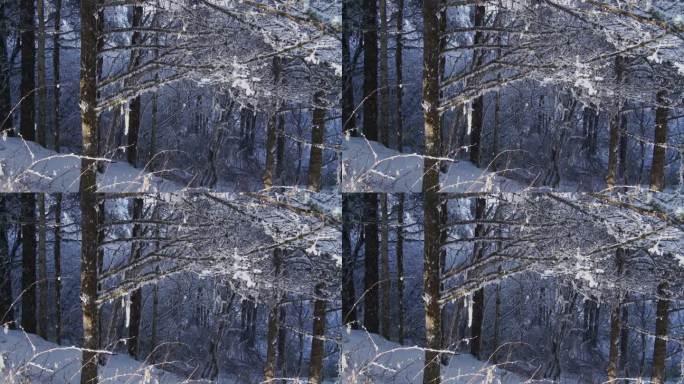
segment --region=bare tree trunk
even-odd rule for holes
[[[363,123],[364,127],[363,132],[367,140],[378,141],[377,97],[378,85],[377,73],[378,69],[377,24],[377,0],[363,0],[363,23],[364,27],[363,32],[364,56],[363,109]]]
[[[378,219],[377,215],[378,197],[376,193],[368,193],[364,195],[365,211],[364,220],[365,251],[364,254],[365,259],[364,294],[364,326],[369,333],[378,333],[380,329],[379,324],[378,311],[379,293],[378,282],[379,284],[378,267]]]
[[[320,384],[323,379],[323,374],[322,365],[325,350],[324,349],[324,342],[326,322],[326,303],[324,299],[320,297],[323,293],[324,283],[319,283],[316,287],[316,297],[314,301],[313,326],[310,365],[308,379],[310,384]]]
[[[278,309],[280,304],[280,295],[276,293],[274,295],[274,302],[270,303],[268,318],[267,333],[267,353],[264,371],[264,382],[269,383],[273,383],[276,376],[276,359],[278,339],[278,319],[279,313]],[[273,251],[274,277],[280,276],[281,270],[281,250],[277,248]]]
[[[323,152],[322,148],[325,130],[325,109],[323,108],[324,100],[324,96],[322,92],[317,92],[314,96],[313,122],[309,169],[308,180],[308,184],[310,189],[317,192],[320,191],[321,185],[321,172],[323,157]]]
[[[273,186],[273,177],[275,168],[276,144],[276,123],[278,111],[280,106],[277,100],[274,107],[274,111],[270,114],[267,125],[266,153],[265,166],[263,177],[263,183],[265,188],[269,188]],[[278,87],[281,81],[282,59],[278,56],[274,56],[272,62],[272,70],[276,87]]]
[[[384,337],[389,340],[390,338],[390,293],[391,287],[389,267],[389,256],[388,252],[389,234],[388,201],[387,203],[388,195],[385,193],[380,194],[381,200],[381,255],[381,282],[380,284],[382,297],[381,306],[382,319],[381,323],[382,325],[381,332]]]
[[[473,293],[472,302],[472,316],[471,339],[470,343],[471,349],[470,353],[478,359],[482,358],[481,353],[483,344],[482,337],[482,332],[484,320],[485,295],[484,288],[479,288]],[[484,225],[479,222],[485,219],[486,215],[486,199],[482,198],[476,198],[474,202],[475,204],[475,212],[474,219],[478,222],[475,226],[474,235],[476,239],[484,237],[486,231]],[[483,243],[475,242],[473,250],[473,261],[476,262],[480,260],[484,257],[484,247]]]
[[[81,116],[82,120],[81,127],[83,139],[83,154],[87,157],[81,158],[81,175],[79,187],[81,214],[81,299],[83,311],[83,345],[81,377],[81,384],[97,384],[97,359],[98,337],[97,274],[97,201],[95,193],[97,189],[96,176],[96,165],[94,159],[97,155],[97,115],[95,110],[97,102],[97,81],[96,77],[97,65],[97,1],[81,0],[80,5],[81,24],[80,95]]]
[[[36,333],[36,261],[35,216],[35,195],[31,193],[23,193],[21,196],[21,206],[22,266],[22,321],[21,323],[23,330],[29,333]]]
[[[612,188],[615,186],[617,175],[618,149],[620,134],[620,126],[621,102],[618,95],[618,100],[615,108],[614,115],[610,122],[609,145],[609,153],[607,174],[605,179],[608,188]],[[617,82],[621,83],[623,78],[624,64],[624,58],[619,55],[615,57],[615,67]]]
[[[396,251],[397,273],[397,290],[398,312],[398,337],[399,343],[403,345],[404,341],[404,319],[405,315],[404,310],[404,291],[403,293],[404,287],[403,281],[404,277],[403,263],[404,255],[403,257],[404,248],[404,234],[403,230],[404,220],[404,194],[400,193],[398,197],[398,215],[397,236]]]
[[[355,303],[354,272],[355,261],[353,258],[351,250],[351,235],[350,198],[350,194],[342,194],[342,210],[343,214],[342,233],[342,258],[343,262],[342,269],[343,288],[342,295],[342,316],[344,325],[351,324],[352,328],[358,328],[357,319],[357,313]]]
[[[45,25],[44,0],[37,0],[38,35],[37,66],[37,74],[38,80],[37,89],[38,99],[37,134],[37,141],[42,147],[47,147],[47,124],[46,120],[47,110],[46,70],[45,63]]]
[[[35,128],[34,124],[35,108],[35,74],[34,70],[35,64],[35,32],[34,17],[35,11],[34,0],[21,0],[20,4],[21,20],[21,71],[20,98],[22,101],[20,105],[20,134],[24,140],[35,141]]]
[[[619,342],[621,323],[620,315],[622,296],[618,291],[617,297],[614,299],[611,310],[610,325],[609,358],[607,372],[608,382],[612,383],[616,382],[618,376]],[[623,272],[624,254],[624,250],[619,247],[616,251],[616,264],[618,276],[622,276]]]
[[[8,33],[7,26],[8,18],[5,14],[5,3],[0,3],[0,134],[6,132],[8,136],[14,136],[13,121],[11,114],[12,109],[11,96],[11,82],[10,69],[11,65],[7,56],[7,43]]]
[[[278,330],[277,351],[276,368],[282,378],[287,377],[286,357],[286,353],[287,330],[285,326],[282,326],[285,324],[287,312],[285,307],[281,306],[279,309],[278,326],[279,324]],[[286,384],[286,380],[281,380],[282,384]]]
[[[11,260],[9,250],[9,244],[7,234],[8,227],[7,224],[8,219],[6,216],[8,213],[6,209],[6,195],[0,195],[0,327],[7,323],[13,328],[14,315],[12,307],[11,264]]]
[[[619,370],[625,378],[629,376],[628,368],[629,338],[629,323],[628,325],[629,307],[623,304],[622,307],[621,324],[620,343],[620,347]],[[628,301],[630,297],[626,296],[623,300]]]
[[[423,77],[422,98],[424,121],[425,150],[423,183],[424,223],[424,246],[423,291],[425,299],[425,325],[427,346],[430,350],[425,350],[423,384],[439,384],[441,380],[440,354],[434,351],[441,348],[441,312],[439,303],[440,293],[440,233],[439,222],[440,218],[439,209],[440,204],[439,191],[439,164],[434,158],[439,156],[440,146],[439,140],[440,122],[438,109],[439,103],[439,60],[440,52],[439,19],[440,0],[424,0],[422,9],[423,17]]]
[[[275,174],[278,179],[284,184],[284,174],[285,158],[285,118],[283,113],[278,116],[277,138],[276,149],[276,169]],[[313,137],[313,131],[312,134]]]
[[[658,285],[658,299],[656,305],[655,341],[654,342],[652,364],[652,373],[651,382],[654,384],[661,384],[665,383],[666,377],[665,372],[667,353],[667,345],[669,314],[669,301],[667,297],[668,283],[664,281]]]
[[[657,104],[655,122],[655,135],[651,173],[651,180],[650,178],[651,189],[658,191],[662,191],[665,185],[665,160],[666,150],[665,146],[667,142],[668,130],[668,109],[666,105],[666,91],[659,91],[657,94]]]
[[[61,22],[61,14],[62,0],[55,0],[54,30],[53,41],[53,95],[54,99],[53,104],[53,120],[54,148],[56,152],[60,152],[60,95],[61,91],[60,62],[60,44]],[[61,340],[59,333],[57,336],[57,341]]]
[[[388,34],[387,11],[387,0],[379,0],[380,6],[380,93],[380,125],[379,130],[381,143],[389,148],[389,77],[388,54]]]
[[[128,352],[134,359],[140,359],[139,345],[142,302],[142,288],[137,288],[130,294],[130,314],[128,334],[129,338],[127,342]],[[132,237],[135,239],[143,236],[143,232],[142,225],[137,222],[143,219],[144,202],[142,198],[136,198],[132,200],[132,218],[133,222]],[[134,241],[131,244],[130,264],[136,262],[141,256],[141,243]],[[136,277],[134,274],[128,278],[135,279]]]
[[[38,237],[38,299],[38,312],[39,316],[38,325],[38,333],[43,339],[48,340],[48,300],[47,271],[46,248],[46,231],[45,193],[40,193],[38,196],[38,210],[39,214]]]
[[[55,291],[55,305],[56,317],[55,321],[56,329],[56,341],[59,346],[61,344],[62,336],[62,318],[61,295],[61,244],[62,236],[61,232],[62,200],[62,193],[58,193],[54,195],[56,200],[55,207],[55,216],[54,239],[53,251],[54,255]]]
[[[472,123],[470,137],[469,159],[475,166],[479,167],[482,160],[482,136],[484,117],[484,96],[480,95],[473,100],[472,105]],[[475,27],[481,27],[485,26],[486,8],[483,6],[476,6],[473,15],[473,23]],[[482,32],[477,31],[474,37],[474,45],[476,46],[485,44],[485,38]],[[474,52],[473,70],[482,65],[482,52]]]
[[[396,17],[397,23],[397,29],[395,55],[396,77],[396,110],[397,138],[397,148],[399,152],[403,152],[403,119],[402,112],[403,90],[403,62],[403,35],[404,9],[404,0],[398,0]]]
[[[133,167],[137,167],[138,155],[138,141],[140,128],[141,114],[141,97],[137,96],[130,101],[129,114],[129,125],[127,135],[127,149],[126,147],[127,160]],[[133,6],[131,26],[134,30],[142,26],[143,14],[143,6]],[[132,48],[130,57],[129,70],[134,70],[139,66],[141,54],[140,49]],[[135,47],[142,44],[142,34],[135,30],[132,34],[131,45]],[[133,81],[137,80],[133,77]]]
[[[348,7],[348,0],[342,0],[342,63],[343,67],[342,76],[342,122],[343,132],[348,133],[353,136],[358,136],[356,129],[354,109],[354,94],[352,84],[352,73],[354,69],[352,66],[350,50],[350,43],[351,27],[349,22]]]

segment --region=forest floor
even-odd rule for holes
[[[81,159],[78,154],[68,153],[57,153],[52,150],[46,149],[35,143],[17,138],[8,137],[0,140],[0,192],[18,192],[22,191],[41,192],[77,192],[79,187],[79,178],[81,167]],[[181,190],[181,186],[175,183],[156,176],[143,169],[138,169],[125,162],[108,162],[104,174],[98,174],[98,190],[102,192],[168,192]]]
[[[362,331],[354,330],[345,335],[342,346],[342,357],[341,368],[343,375],[343,384],[365,383],[368,378],[374,383],[391,383],[398,384],[421,383],[423,374],[424,350],[420,347],[407,345],[403,346],[387,340],[380,336]],[[487,362],[480,361],[468,354],[460,354],[452,356],[448,365],[442,367],[441,373],[443,382],[454,384],[490,383],[495,384],[516,384],[526,382],[522,378]]]
[[[80,378],[81,351],[75,346],[62,346],[46,341],[38,336],[18,331],[5,329],[0,331],[0,382],[8,384],[21,383],[44,383],[57,384],[78,383]],[[137,383],[146,384],[157,384],[200,383],[200,381],[190,381],[141,361],[137,361],[126,355],[115,354],[108,357],[106,365],[98,367],[100,383],[127,384]]]
[[[347,137],[343,142],[342,163],[342,191],[347,192],[421,192],[422,188],[423,162],[423,156],[415,153],[400,153],[394,149],[390,149],[376,142],[357,137]],[[515,181],[503,177],[494,172],[481,169],[468,161],[458,160],[449,165],[448,172],[440,174],[441,192],[478,192],[482,191],[503,192],[516,192],[522,190],[524,186]]]

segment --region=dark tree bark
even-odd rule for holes
[[[55,307],[56,317],[55,321],[56,331],[56,342],[59,346],[61,344],[62,330],[62,317],[61,294],[61,241],[62,237],[61,230],[62,202],[63,198],[61,192],[54,195],[56,200],[55,207],[55,217],[54,238],[53,253],[54,251],[55,294]]]
[[[389,340],[390,338],[390,292],[391,288],[389,266],[389,254],[388,250],[389,240],[389,226],[387,193],[380,194],[381,218],[381,254],[380,259],[381,273],[380,280],[381,302],[381,332],[382,336]]]
[[[138,145],[141,117],[141,97],[137,96],[130,101],[129,110],[129,122],[126,153],[127,155],[127,160],[133,167],[137,167],[138,155]],[[133,6],[131,25],[133,29],[141,27],[143,19],[143,6]],[[139,66],[141,53],[138,49],[131,49],[131,55],[130,59],[129,70],[133,70]],[[137,31],[132,33],[131,45],[134,47],[142,44],[142,34]]]
[[[612,383],[616,382],[618,375],[619,343],[620,339],[620,330],[622,326],[621,321],[621,307],[622,295],[618,292],[617,296],[614,300],[611,307],[610,328],[609,351],[609,359],[607,371],[608,382]],[[616,251],[616,266],[618,276],[623,275],[624,257],[624,250],[619,247]]]
[[[343,262],[342,267],[343,288],[342,295],[342,313],[344,325],[351,324],[351,327],[355,329],[358,328],[357,319],[357,313],[355,304],[354,271],[355,261],[353,258],[351,248],[351,239],[350,194],[342,194],[342,210],[343,214],[342,233],[342,258]]]
[[[267,353],[264,371],[264,382],[269,383],[273,383],[276,376],[276,358],[278,345],[278,322],[280,299],[280,295],[274,292],[274,302],[270,304],[270,305],[267,323]],[[276,248],[273,252],[274,277],[280,276],[282,264],[281,255],[282,250]]]
[[[403,32],[404,12],[404,0],[398,0],[396,16],[397,24],[397,31],[395,47],[396,97],[397,97],[396,104],[397,146],[398,152],[403,152],[403,120],[402,113],[403,91],[403,40],[402,36]]]
[[[60,44],[61,22],[61,14],[62,0],[55,0],[54,29],[55,29],[53,37],[53,94],[53,122],[54,148],[56,152],[60,152],[60,136],[61,132],[60,121],[60,96],[61,92],[60,61]],[[58,334],[57,339],[60,340],[60,335]]]
[[[81,298],[83,313],[83,344],[81,378],[81,384],[97,384],[97,359],[98,339],[97,276],[97,232],[96,164],[92,158],[97,157],[97,137],[96,132],[98,127],[96,110],[97,100],[97,81],[96,77],[97,67],[97,1],[81,0],[80,4],[81,26],[80,88],[81,126],[83,145],[83,154],[87,157],[81,158],[81,175],[79,187],[81,215]]]
[[[35,207],[35,195],[30,193],[25,193],[21,195],[21,209],[22,253],[22,324],[23,330],[29,333],[36,333],[37,329],[36,306],[36,248]]]
[[[614,115],[610,122],[609,147],[608,167],[605,180],[608,188],[614,188],[617,178],[618,160],[619,153],[618,148],[620,136],[620,128],[621,102],[618,95],[618,100],[615,108]],[[624,58],[618,54],[615,58],[615,70],[618,84],[622,82],[624,70]]]
[[[285,307],[281,306],[279,310],[278,327],[277,353],[276,366],[277,371],[280,372],[280,377],[287,377],[286,356],[287,328],[284,326],[286,319],[287,312]],[[287,380],[281,380],[282,383],[285,384]]]
[[[667,343],[669,316],[668,317],[670,300],[668,298],[668,283],[664,281],[658,285],[658,299],[656,305],[655,341],[654,342],[652,364],[652,373],[651,382],[654,384],[661,384],[665,383],[666,377],[665,372],[667,353]]]
[[[379,333],[379,319],[378,314],[379,296],[378,249],[378,214],[377,210],[378,202],[378,197],[376,193],[368,193],[364,195],[365,208],[364,223],[365,250],[364,255],[365,261],[364,290],[364,326],[369,333]]]
[[[379,0],[380,6],[380,85],[379,89],[380,95],[380,124],[379,129],[380,142],[387,147],[389,147],[389,76],[388,53],[388,36],[387,13],[387,0]]]
[[[7,234],[8,229],[7,222],[6,198],[5,195],[0,195],[0,327],[8,322],[13,329],[14,327],[13,323],[14,319],[12,304],[11,268],[11,262],[9,250],[9,244]]]
[[[35,128],[34,124],[35,112],[35,34],[34,18],[35,10],[34,0],[21,0],[20,4],[21,20],[21,72],[20,95],[21,100],[20,115],[20,132],[23,139],[33,141],[35,140]]]
[[[37,66],[37,72],[38,82],[36,91],[38,98],[38,110],[36,132],[37,141],[42,147],[47,147],[47,99],[45,57],[45,23],[44,0],[37,0],[38,35]]]
[[[326,301],[320,297],[323,293],[324,284],[320,283],[316,287],[316,298],[314,301],[313,326],[310,363],[308,379],[310,384],[320,384],[323,379],[323,359],[325,351],[324,348],[324,342],[326,322]]]
[[[37,283],[38,289],[38,333],[43,339],[48,340],[48,287],[46,251],[46,236],[47,232],[46,223],[45,194],[38,194],[38,215],[39,219],[38,232],[38,279]]]
[[[483,344],[482,337],[482,333],[484,318],[485,295],[484,288],[479,288],[473,293],[472,302],[472,321],[470,346],[472,355],[479,359],[482,358],[481,353]],[[474,237],[479,238],[485,237],[485,227],[480,221],[485,219],[486,213],[486,199],[482,198],[475,198],[475,213],[474,218],[478,222],[475,226]],[[476,262],[480,260],[484,257],[484,248],[483,243],[475,242],[473,250],[473,261]]]
[[[657,94],[657,106],[655,115],[655,135],[651,173],[651,180],[650,178],[651,189],[658,191],[662,191],[665,185],[665,160],[666,150],[665,146],[667,142],[668,130],[668,109],[666,105],[666,91],[659,91]]]
[[[342,0],[342,63],[343,67],[342,76],[342,119],[343,131],[353,136],[358,136],[356,129],[354,109],[354,97],[352,83],[352,74],[354,70],[352,67],[350,47],[351,27],[349,21],[348,9],[349,9],[348,0]]]
[[[363,34],[364,56],[363,108],[363,130],[366,140],[378,141],[377,101],[378,75],[377,18],[377,0],[363,0],[363,19],[364,29]]]
[[[128,334],[129,340],[127,341],[128,353],[135,359],[140,359],[139,345],[142,302],[143,300],[141,288],[137,288],[130,294],[130,313]],[[142,198],[134,198],[132,201],[132,219],[134,223],[132,231],[132,238],[139,238],[143,236],[142,225],[138,223],[143,217],[144,202]],[[130,262],[133,263],[141,258],[141,243],[132,241],[131,250]],[[135,279],[135,275],[129,277]]]
[[[323,107],[324,103],[324,94],[321,92],[317,92],[314,96],[313,120],[311,146],[309,167],[308,180],[308,185],[310,189],[317,192],[320,191],[321,185],[321,172],[323,157],[323,152],[322,148],[325,131],[325,118],[326,112]]]
[[[275,174],[278,179],[282,182],[284,179],[285,153],[285,118],[283,114],[278,115],[277,139],[276,148],[276,169]]]
[[[479,167],[482,159],[482,136],[484,117],[484,96],[480,95],[472,101],[472,122],[470,138],[469,159],[475,166]],[[476,6],[473,15],[474,27],[485,27],[486,8],[482,6]],[[474,41],[475,46],[485,44],[485,37],[482,32],[475,32]],[[482,56],[481,52],[474,52],[473,70],[478,68],[482,63]]]
[[[405,315],[404,304],[404,287],[403,283],[404,275],[403,265],[404,261],[404,233],[403,229],[404,221],[404,194],[400,193],[398,197],[398,213],[396,253],[397,271],[397,290],[398,312],[398,337],[399,343],[403,345],[404,341],[404,319]]]
[[[0,133],[7,132],[8,137],[16,135],[13,128],[13,120],[11,116],[12,105],[11,100],[10,65],[7,55],[7,45],[6,40],[8,36],[7,23],[8,19],[5,13],[5,3],[0,3]]]

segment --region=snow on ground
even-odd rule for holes
[[[77,192],[79,187],[79,177],[81,165],[81,160],[76,154],[59,153],[46,149],[35,143],[17,138],[4,138],[0,143],[0,192],[17,192],[21,191],[40,192]],[[155,176],[143,170],[135,168],[124,162],[109,162],[104,174],[98,174],[98,190],[102,192],[169,192],[181,190],[181,186],[175,183]]]
[[[45,383],[56,384],[79,383],[80,377],[81,351],[72,346],[60,346],[44,340],[38,336],[17,331],[0,329],[0,382],[9,384],[22,383]],[[101,383],[122,384],[138,383],[143,384],[163,384],[198,383],[200,381],[190,381],[124,355],[113,355],[108,357],[106,365],[98,367],[98,375]]]
[[[342,191],[347,192],[422,192],[423,157],[418,154],[400,153],[396,150],[390,149],[376,142],[357,137],[346,137],[343,144],[342,163]],[[441,192],[477,192],[481,191],[504,192],[514,192],[522,190],[523,186],[516,182],[491,172],[476,167],[471,163],[462,159],[451,163],[447,173],[440,176]]]
[[[368,382],[401,384],[422,383],[423,379],[422,375],[424,356],[424,350],[416,346],[401,345],[388,341],[380,336],[362,331],[351,330],[344,337],[342,347],[341,367],[342,375],[341,384],[360,384]],[[526,381],[514,374],[498,368],[486,362],[480,361],[468,354],[460,354],[452,357],[448,365],[441,368],[442,382],[453,384],[469,384],[480,383],[503,384],[518,384]]]

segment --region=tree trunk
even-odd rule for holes
[[[130,101],[129,112],[129,125],[127,135],[127,149],[126,147],[127,160],[133,167],[137,167],[138,155],[138,142],[141,118],[141,97],[137,96]],[[142,26],[143,14],[143,6],[133,6],[131,26],[134,30]],[[139,66],[141,54],[139,49],[132,48],[130,57],[129,70],[134,70]],[[142,34],[135,30],[132,34],[131,45],[135,47],[142,44]],[[133,81],[137,80],[134,76]]]
[[[611,309],[610,327],[609,356],[609,361],[607,370],[608,382],[612,383],[616,382],[618,375],[619,343],[621,325],[621,310],[622,296],[621,292],[618,292]],[[622,277],[624,270],[625,249],[618,248],[615,253],[616,259],[617,276]]]
[[[655,135],[651,173],[651,180],[650,178],[651,189],[658,191],[663,191],[665,184],[665,160],[666,150],[665,146],[667,142],[668,130],[668,109],[666,105],[666,91],[659,91],[657,94],[657,106],[655,115]]]
[[[379,0],[380,4],[380,90],[380,125],[379,130],[381,143],[389,148],[389,77],[388,54],[387,0]]]
[[[128,333],[129,338],[127,342],[128,352],[134,359],[140,359],[139,342],[142,302],[142,288],[137,288],[130,294],[130,315]],[[138,223],[143,217],[144,202],[142,198],[134,198],[132,201],[132,218],[133,222],[132,237],[134,239],[142,237],[143,233],[142,225]],[[141,243],[134,241],[131,244],[130,264],[140,259],[141,255]],[[128,277],[136,280],[135,273]]]
[[[403,285],[404,273],[403,268],[404,234],[403,230],[404,220],[404,194],[400,193],[398,196],[398,209],[397,213],[398,217],[396,250],[397,274],[397,290],[398,312],[398,337],[399,343],[403,345],[404,341],[404,316],[405,318],[404,310]]]
[[[35,136],[34,116],[35,112],[35,73],[34,69],[35,65],[35,34],[34,17],[35,11],[34,0],[21,0],[20,5],[21,11],[21,72],[20,95],[21,104],[20,111],[20,134],[24,140],[35,141]]]
[[[60,44],[61,22],[61,12],[62,0],[55,0],[54,30],[53,41],[53,99],[53,120],[54,148],[56,152],[60,152],[60,94],[61,90],[60,63]],[[58,333],[57,339],[59,342],[60,336]]]
[[[369,333],[379,333],[378,303],[379,299],[378,285],[379,281],[378,270],[378,219],[377,215],[378,197],[376,193],[368,193],[364,195],[365,209],[364,222],[365,250],[364,255],[365,259],[364,294],[364,326]]]
[[[351,195],[347,194],[342,194],[342,210],[343,214],[342,233],[342,258],[343,262],[342,267],[343,288],[342,295],[342,316],[344,325],[351,324],[351,328],[358,328],[357,319],[357,313],[355,304],[354,271],[355,261],[353,258],[351,250],[351,234],[350,199]]]
[[[275,173],[276,177],[283,184],[284,177],[285,155],[285,118],[283,114],[278,115],[277,139],[276,146],[276,169]],[[316,128],[314,125],[314,129]],[[313,137],[313,131],[312,134]]]
[[[97,189],[96,176],[96,165],[93,159],[98,155],[97,150],[96,131],[98,126],[96,113],[97,95],[96,91],[97,87],[96,73],[97,69],[97,1],[81,0],[80,4],[81,26],[80,88],[81,128],[83,140],[83,153],[85,157],[81,159],[81,175],[79,187],[81,215],[81,290],[81,300],[83,312],[83,345],[81,377],[81,384],[97,384],[97,355],[94,351],[98,349],[98,308],[96,303],[97,295],[97,201],[95,193]]]
[[[8,136],[14,136],[13,121],[11,114],[12,109],[11,94],[11,81],[10,69],[11,65],[7,56],[7,42],[8,34],[7,25],[8,19],[5,13],[5,3],[0,3],[0,134],[6,132]]]
[[[482,338],[482,332],[484,319],[485,295],[484,288],[479,288],[473,293],[472,302],[472,316],[471,339],[470,343],[472,355],[479,359],[482,358],[481,351],[483,343]],[[478,239],[485,236],[485,226],[478,221],[484,220],[486,216],[486,199],[482,198],[476,198],[474,202],[475,204],[475,212],[474,219],[479,222],[475,225],[474,238]],[[473,250],[473,261],[476,262],[480,260],[484,257],[484,248],[483,243],[475,242]]]
[[[622,307],[620,341],[620,351],[619,366],[619,370],[625,378],[629,376],[628,368],[629,338],[629,326],[628,322],[629,308],[628,306],[623,304]],[[630,297],[626,297],[622,300],[628,301]]]
[[[378,83],[377,75],[378,67],[377,24],[377,0],[363,0],[363,22],[364,26],[363,33],[364,57],[363,107],[363,122],[364,128],[363,130],[366,140],[377,141],[378,137],[377,99]]]
[[[665,372],[667,353],[668,321],[669,301],[667,297],[668,283],[665,280],[658,285],[658,299],[656,305],[655,342],[654,342],[652,364],[652,373],[651,382],[654,384],[661,384],[665,383],[666,377]]]
[[[46,70],[45,63],[45,25],[44,0],[37,0],[38,35],[37,66],[37,75],[38,79],[37,90],[38,98],[37,135],[37,141],[42,147],[47,147],[47,121],[46,123],[47,107]]]
[[[610,122],[609,147],[608,167],[605,180],[608,188],[613,188],[615,185],[617,177],[618,149],[620,134],[620,124],[621,104],[620,96],[618,96],[614,113],[614,115]],[[624,67],[624,58],[619,55],[615,57],[615,70],[618,84],[622,83]]]
[[[56,201],[55,210],[54,244],[53,247],[54,256],[55,290],[55,310],[56,314],[55,325],[56,341],[59,346],[61,344],[62,330],[62,319],[61,296],[61,238],[62,240],[61,229],[62,203],[62,193],[56,193],[55,196]]]
[[[326,301],[320,297],[323,293],[324,283],[319,283],[316,287],[316,297],[314,301],[313,326],[310,365],[308,379],[310,384],[320,384],[323,379],[323,359],[325,351],[324,348],[324,342],[326,322]]]
[[[11,265],[11,260],[9,250],[9,244],[7,234],[8,227],[7,222],[6,198],[5,195],[0,195],[0,327],[7,323],[14,329],[13,323],[14,319],[12,306]]]
[[[265,188],[269,188],[273,186],[273,177],[275,168],[276,146],[276,125],[277,115],[279,112],[279,101],[276,101],[274,108],[269,117],[267,125],[266,140],[266,151],[265,168],[263,178],[263,183]],[[282,59],[278,56],[274,56],[272,62],[272,70],[274,78],[274,84],[278,87],[281,81]]]
[[[38,196],[38,207],[39,217],[38,236],[39,240],[38,247],[38,296],[39,300],[38,312],[39,316],[38,325],[38,333],[43,339],[47,340],[48,328],[48,295],[47,272],[46,247],[46,231],[45,193],[40,193]]]
[[[323,158],[323,152],[322,148],[325,130],[325,109],[323,108],[324,100],[324,96],[322,92],[317,92],[314,96],[313,122],[309,169],[308,185],[311,190],[318,192],[321,188],[321,171]]]
[[[381,306],[382,325],[381,332],[384,337],[389,340],[390,338],[390,292],[391,288],[389,266],[389,256],[388,252],[389,234],[388,201],[387,193],[383,193],[380,195],[381,201],[381,256],[381,281],[380,285],[382,297]]]
[[[264,371],[264,382],[269,383],[273,383],[276,376],[276,361],[278,337],[278,322],[280,299],[280,295],[274,292],[274,302],[270,303],[268,318],[267,333],[267,353]],[[274,277],[280,277],[282,260],[281,259],[281,250],[276,247],[273,252]]]
[[[21,225],[22,239],[22,321],[22,327],[25,332],[32,333],[36,333],[36,266],[35,211],[35,195],[31,193],[23,193],[21,196],[21,210],[22,221]]]
[[[423,384],[437,384],[441,382],[440,376],[441,364],[440,354],[434,351],[442,349],[441,324],[441,311],[439,303],[440,293],[440,268],[439,195],[435,193],[424,193],[424,212],[424,246],[423,287],[425,306],[425,325],[427,346],[430,350],[425,351],[424,373]]]
[[[469,159],[475,166],[479,167],[482,159],[482,135],[484,119],[484,98],[481,94],[472,101],[472,117],[470,138]],[[476,6],[473,15],[474,27],[485,27],[486,8],[482,6]],[[477,69],[482,63],[482,56],[481,52],[473,52],[474,57],[472,70]],[[485,44],[485,38],[482,32],[475,32],[474,41],[475,46]]]
[[[396,113],[397,135],[397,148],[399,152],[403,152],[403,121],[402,112],[403,90],[403,62],[402,64],[403,56],[403,26],[404,18],[403,16],[404,0],[398,0],[396,17],[397,23],[397,31],[395,47],[396,87]]]
[[[287,312],[285,307],[281,306],[279,310],[278,327],[277,353],[276,366],[277,372],[280,372],[280,377],[287,377],[288,374],[286,368],[286,354],[287,328],[282,324],[285,324]],[[281,380],[281,384],[286,384],[286,380]]]
[[[347,1],[342,1],[342,63],[343,67],[342,74],[342,120],[343,132],[350,134],[352,136],[358,136],[356,129],[354,109],[354,94],[352,81],[354,68],[352,68],[350,44],[351,27],[349,21]]]

